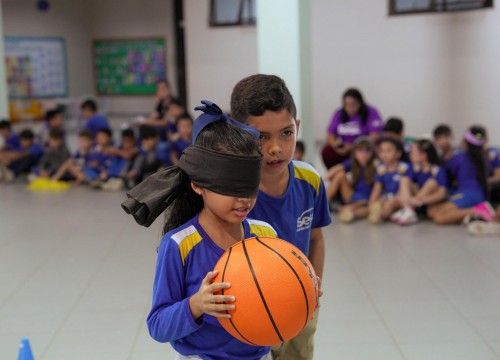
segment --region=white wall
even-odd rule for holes
[[[366,1],[360,0],[339,1],[317,0],[312,2],[314,116],[316,137],[322,139],[333,111],[340,105],[341,95],[346,88],[354,86],[362,90],[368,102],[378,107],[384,119],[395,114],[405,119],[407,134],[418,136],[430,132],[437,123],[444,122],[450,124],[459,139],[467,125],[477,122],[482,123],[489,128],[491,141],[500,145],[500,123],[496,117],[499,112],[499,103],[496,99],[500,91],[500,69],[498,65],[500,50],[498,35],[500,31],[500,9],[449,14],[434,14],[387,17],[387,0]]]
[[[247,76],[257,73],[257,43],[255,27],[220,27],[212,28],[208,27],[209,15],[209,0],[184,0],[185,34],[188,99],[188,107],[192,114],[192,108],[198,105],[200,100],[207,99],[216,103],[224,110],[230,111],[230,97],[232,89],[237,82]]]
[[[89,22],[89,32],[91,39],[108,38],[161,36],[166,38],[166,49],[167,77],[171,83],[174,94],[177,88],[176,80],[175,48],[176,50],[174,27],[173,0],[87,0],[92,10]],[[144,113],[148,114],[154,110],[154,96],[113,96],[108,98],[109,102],[109,111],[115,113],[138,114]]]
[[[69,88],[69,96],[74,97],[93,92],[92,64],[90,39],[88,31],[88,25],[89,9],[88,4],[84,1],[50,0],[50,11],[40,12],[36,7],[36,1],[30,0],[2,0],[4,36],[60,36],[65,38],[67,53]]]

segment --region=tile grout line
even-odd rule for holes
[[[340,242],[340,247],[343,254],[346,259],[347,259],[349,266],[353,272],[361,286],[365,294],[374,308],[375,311],[379,317],[384,327],[390,336],[390,337],[397,349],[399,354],[401,355],[402,359],[407,360],[407,359],[399,345],[396,339],[382,315],[378,307],[374,301],[356,269],[351,260],[349,256],[345,253],[344,245]]]
[[[67,315],[63,319],[48,342],[46,347],[39,357],[43,358],[44,357],[56,338],[62,327],[66,322],[71,315],[78,304],[87,290],[92,281],[94,276],[100,271],[105,262],[108,257],[113,251],[118,240],[119,236],[116,236],[114,242],[110,243],[108,251],[104,255],[100,263],[96,268],[91,274],[85,285],[77,297],[77,299],[68,311]],[[120,233],[120,235],[124,233],[124,229],[122,226]]]
[[[411,255],[401,243],[404,240],[396,239],[399,246],[408,258],[425,277],[440,294],[451,304],[452,308],[456,311],[459,316],[473,331],[483,342],[490,351],[500,360],[500,355],[489,343],[484,337],[468,319],[462,312],[455,304],[449,296],[443,291],[440,288],[436,283],[429,275]]]

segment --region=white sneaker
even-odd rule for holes
[[[495,222],[473,221],[467,225],[467,230],[473,235],[479,236],[496,235],[500,235],[500,223]]]
[[[352,210],[348,208],[345,208],[340,211],[339,216],[340,221],[345,223],[349,223],[353,221],[355,216]]]
[[[404,226],[413,224],[418,222],[418,217],[414,209],[410,207],[405,207],[400,217],[399,218],[399,225],[403,225]]]
[[[369,209],[369,214],[368,219],[370,223],[376,224],[380,223],[382,220],[382,207],[380,202],[376,202],[370,206]]]
[[[106,191],[114,191],[112,192],[120,191],[124,189],[124,183],[122,179],[120,178],[111,178],[101,186],[102,189]]]
[[[398,210],[389,216],[391,221],[399,224],[401,220],[400,220],[404,213],[404,209],[406,208],[402,208]]]

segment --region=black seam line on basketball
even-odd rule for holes
[[[232,318],[229,318],[229,321],[237,333],[244,339],[249,343],[255,346],[259,346],[258,345],[250,341],[239,331],[235,325],[232,320]],[[224,282],[225,274],[229,260],[232,250],[232,246],[229,250],[228,254],[224,267],[221,279],[221,282]],[[224,289],[222,289],[222,295],[224,295]],[[229,313],[226,309],[226,314],[230,314]],[[225,304],[227,303],[225,302],[224,302]]]
[[[307,321],[309,317],[309,306],[307,294],[303,283],[301,279],[295,270],[289,262],[277,251],[266,244],[257,236],[256,235],[257,242],[266,247],[272,251],[282,259],[289,267],[295,275],[297,278],[302,289],[304,296],[306,304],[306,317],[304,327],[307,325]]]
[[[243,239],[242,243],[246,259],[253,277],[256,286],[266,311],[271,322],[277,335],[283,344],[284,340],[273,318],[269,308],[263,294],[259,284],[256,276],[251,262],[246,248],[245,241]]]

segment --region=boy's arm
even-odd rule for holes
[[[376,201],[379,200],[382,190],[382,185],[380,182],[376,182],[374,186],[370,195],[369,204],[371,204]]]
[[[309,259],[316,273],[316,275],[323,279],[323,274],[325,254],[325,245],[323,233],[321,228],[312,228],[311,231],[310,240]]]

